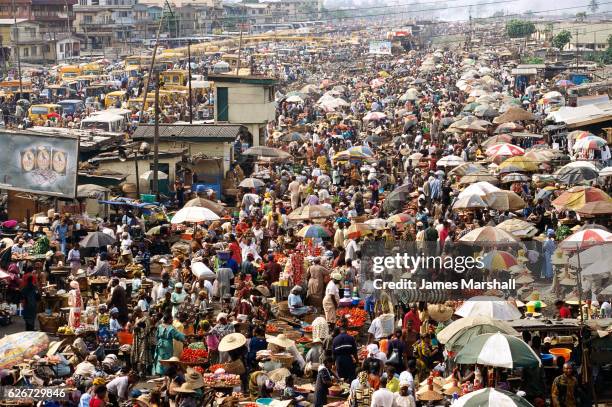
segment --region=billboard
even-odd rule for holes
[[[369,46],[369,54],[380,55],[390,55],[392,54],[391,49],[391,42],[389,41],[370,41]]]
[[[0,132],[0,189],[5,189],[61,197],[74,198],[76,194],[79,141],[77,137],[35,133],[25,132]]]

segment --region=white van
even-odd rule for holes
[[[100,113],[102,114],[93,115],[82,120],[81,125],[81,130],[96,130],[109,133],[115,133],[122,134],[126,128],[126,120],[124,116],[110,113]]]

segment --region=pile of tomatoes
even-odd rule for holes
[[[205,349],[196,349],[186,348],[181,352],[180,360],[185,362],[196,363],[201,362],[208,358],[208,351]]]
[[[340,326],[343,318],[347,319],[350,327],[361,327],[365,325],[367,317],[367,312],[360,308],[340,308],[337,312],[338,320],[336,324]]]

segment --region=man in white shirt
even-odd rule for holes
[[[109,398],[112,403],[114,397],[118,401],[124,401],[129,399],[129,390],[132,385],[136,383],[138,377],[134,374],[131,373],[125,376],[121,376],[117,377],[109,382],[106,386],[109,394]]]
[[[390,390],[386,388],[387,382],[387,378],[383,376],[380,380],[380,385],[379,389],[374,392],[372,396],[371,403],[371,407],[393,407],[394,400],[395,398],[394,394]]]
[[[349,239],[346,245],[345,250],[345,261],[349,259],[354,260],[356,257],[356,253],[359,249],[359,247],[355,239]]]

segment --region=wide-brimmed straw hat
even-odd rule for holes
[[[159,361],[162,364],[166,364],[179,363],[180,361],[179,357],[173,356],[168,359],[163,359]]]
[[[227,335],[223,337],[219,344],[218,349],[221,352],[227,352],[232,350],[237,349],[246,344],[247,340],[243,334],[239,333],[233,333]]]
[[[270,343],[277,346],[285,348],[289,347],[295,344],[295,342],[287,337],[285,334],[280,334],[277,336],[269,336],[266,338],[268,343]]]
[[[185,377],[186,382],[191,383],[194,388],[200,388],[204,386],[204,382],[202,374],[190,368],[188,368]]]
[[[178,389],[175,389],[176,392],[181,393],[195,393],[196,391],[196,387],[194,387],[192,383],[188,382],[184,382]]]

